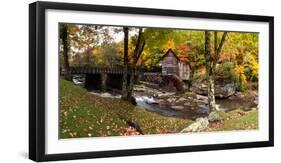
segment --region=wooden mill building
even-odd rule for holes
[[[161,61],[162,59],[162,66],[161,64],[162,70],[162,75],[165,76],[170,76],[174,75],[178,76],[181,80],[189,80],[190,78],[190,64],[186,61],[181,61],[174,51],[171,49],[170,49],[162,56]]]

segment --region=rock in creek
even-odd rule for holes
[[[176,98],[169,98],[168,97],[167,102],[172,103],[174,103],[176,100]]]
[[[234,82],[226,83],[219,83],[219,82],[215,84],[215,96],[219,98],[226,98],[234,94],[235,92],[235,86]],[[207,95],[207,89],[208,91],[207,83],[206,81],[202,82],[198,82],[194,81],[192,85],[191,90],[198,94],[203,95]]]
[[[187,100],[186,98],[181,97],[175,102],[178,103],[183,102]]]
[[[184,110],[184,106],[171,106],[172,109],[179,110]]]

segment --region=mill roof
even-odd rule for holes
[[[162,56],[160,60],[163,60],[169,53],[173,54],[174,57],[179,61],[181,60],[179,58],[174,51],[170,48],[169,48],[167,52]]]

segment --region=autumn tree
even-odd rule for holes
[[[211,50],[211,32],[209,31],[205,31],[205,56],[206,62],[205,60],[206,71],[208,78],[208,102],[210,109],[212,112],[216,111],[215,92],[215,80],[214,75],[215,67],[218,61],[221,51],[227,35],[227,32],[223,32],[223,34],[221,38],[220,43],[218,43],[218,32],[213,32],[214,34],[214,42],[213,46],[214,50],[212,55]]]
[[[76,25],[76,28],[73,29],[71,33],[70,38],[71,41],[69,42],[71,46],[70,51],[70,53],[74,62],[74,64],[78,64],[86,66],[91,66],[95,64],[96,63],[95,61],[94,52],[97,52],[97,50],[97,49],[105,49],[110,44],[113,42],[113,34],[118,33],[121,28],[114,27],[113,29],[112,27],[93,25],[87,24],[85,25]],[[104,53],[100,51],[99,50],[98,52],[104,54]]]
[[[258,35],[255,33],[247,33],[229,32],[227,41],[225,44],[225,48],[223,48],[222,53],[224,55],[223,58],[233,64],[235,73],[235,77],[236,89],[239,91],[243,91],[247,89],[248,87],[248,82],[257,82],[258,80],[258,66],[259,68],[258,61]]]
[[[111,42],[113,43],[105,43],[96,48],[95,49],[93,52],[94,53],[93,57],[95,66],[106,67],[112,67],[121,66],[121,55],[124,52],[120,53],[120,45],[115,42]]]
[[[180,45],[178,49],[178,56],[181,61],[183,61],[188,62],[189,60],[189,56],[190,48],[188,44],[183,43],[181,44]]]
[[[80,27],[79,25],[79,29],[73,39],[74,42],[73,47],[76,47],[77,51],[82,51],[85,56],[85,65],[89,65],[88,66],[92,64],[91,59],[92,50],[95,46],[99,44],[100,40],[100,34],[97,30],[102,28],[102,26],[90,25],[81,25]]]

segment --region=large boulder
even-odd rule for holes
[[[190,125],[186,128],[181,131],[181,133],[194,132],[198,132],[202,131],[208,127],[209,123],[208,118],[204,118],[200,117],[202,118],[197,118],[195,122]]]
[[[235,83],[233,82],[216,82],[215,85],[215,96],[218,98],[226,98],[233,95],[234,94],[236,89],[235,88]],[[208,93],[208,85],[206,80],[204,81],[194,81],[192,84],[191,90],[198,94],[203,95],[207,95]]]
[[[207,117],[210,122],[221,120],[221,118],[219,114],[215,111],[213,112],[212,112],[207,116],[209,117]]]

